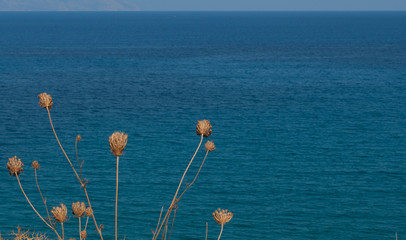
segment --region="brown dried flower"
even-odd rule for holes
[[[87,207],[85,210],[85,214],[88,218],[89,217],[93,215],[93,211],[91,207]]]
[[[76,140],[78,142],[80,142],[82,138],[80,135],[77,135]]]
[[[84,202],[75,202],[77,203],[72,203],[72,213],[78,217],[83,217],[83,215],[85,211],[86,207]]]
[[[40,107],[50,110],[52,108],[53,104],[52,98],[49,94],[45,93],[42,93],[38,95],[39,101],[39,103]]]
[[[114,132],[109,138],[109,142],[112,153],[116,156],[119,156],[123,154],[123,151],[127,143],[128,134],[126,134],[122,132]]]
[[[23,172],[23,168],[24,164],[22,163],[21,159],[17,159],[17,157],[15,156],[11,158],[10,157],[6,167],[8,168],[9,172],[10,175],[14,176],[18,175]]]
[[[202,136],[207,137],[211,135],[212,129],[211,129],[212,127],[210,123],[210,121],[206,120],[199,121],[198,119],[198,124],[196,126],[196,131],[197,135],[204,135]]]
[[[83,232],[82,230],[80,234],[81,238],[82,239],[86,239],[87,238],[87,234],[86,230],[83,230]]]
[[[32,167],[37,170],[38,170],[40,166],[38,162],[39,161],[33,161],[32,163]]]
[[[67,209],[65,204],[61,203],[61,207],[53,207],[51,211],[52,214],[54,218],[57,222],[61,222],[62,223],[66,221],[67,221]]]
[[[215,150],[215,143],[214,145],[213,141],[207,141],[205,144],[205,146],[206,150],[210,152],[214,150]]]
[[[231,220],[233,216],[233,213],[228,211],[227,209],[223,210],[225,209],[221,210],[220,208],[211,214],[213,215],[215,221],[220,225],[223,225]]]

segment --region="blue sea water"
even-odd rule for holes
[[[104,225],[104,239],[114,239],[115,157],[110,153],[108,138],[113,131],[126,131],[129,135],[125,153],[120,159],[119,192],[119,237],[129,239],[150,239],[162,206],[169,205],[183,172],[199,141],[195,131],[196,120],[209,119],[213,126],[213,134],[208,138],[216,143],[216,150],[210,153],[196,182],[186,193],[179,204],[172,239],[204,239],[208,221],[208,239],[217,239],[220,229],[210,214],[217,208],[226,208],[234,213],[233,219],[225,225],[221,239],[245,240],[250,239],[394,239],[397,231],[399,239],[406,237],[406,12],[89,12],[0,12],[0,18],[0,210],[0,231],[4,235],[18,226],[54,235],[36,216],[22,195],[15,178],[8,175],[6,164],[9,157],[17,155],[25,164],[21,179],[25,191],[40,212],[46,214],[36,189],[31,161],[36,160],[40,162],[39,183],[50,207],[63,202],[70,208],[72,202],[85,200],[84,194],[53,136],[45,110],[38,106],[37,94],[44,92],[51,94],[54,102],[51,112],[56,130],[69,156],[76,163],[74,147],[76,135],[80,134],[79,159],[84,160],[83,175],[89,180],[88,189],[97,220]],[[69,212],[70,219],[65,225],[67,237],[77,237],[77,220]],[[186,182],[191,182],[204,156],[204,151],[200,150],[186,178]],[[89,221],[88,231],[89,239],[98,239],[93,222]]]

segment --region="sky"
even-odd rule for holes
[[[386,11],[397,10],[406,11],[406,0],[0,0],[0,11],[259,11],[355,11]]]

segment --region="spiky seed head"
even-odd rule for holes
[[[8,164],[7,162],[7,166],[10,175],[14,176],[18,175],[23,172],[23,168],[24,164],[22,163],[21,159],[17,159],[17,156],[13,156],[15,157],[9,158]]]
[[[204,135],[202,136],[207,137],[211,135],[212,130],[212,126],[208,120],[201,120],[203,121],[198,120],[198,124],[196,126],[196,131],[197,135]]]
[[[80,142],[82,138],[81,135],[77,135],[76,137],[76,141],[79,142]]]
[[[233,213],[228,211],[227,209],[220,209],[220,208],[211,214],[213,215],[215,221],[220,225],[223,225],[231,220],[233,216]]]
[[[109,142],[112,153],[116,156],[119,156],[123,154],[123,151],[127,143],[128,134],[126,134],[122,132],[114,132],[109,138]]]
[[[215,150],[215,143],[214,145],[213,141],[207,141],[205,144],[205,146],[206,150],[210,152],[214,150]]]
[[[93,211],[91,207],[87,207],[85,210],[85,214],[88,218],[89,217],[93,215]]]
[[[87,234],[86,230],[83,230],[83,232],[82,230],[80,234],[81,238],[82,239],[86,239],[87,238]]]
[[[33,161],[32,163],[32,167],[37,170],[38,170],[40,166],[38,162],[39,161]]]
[[[38,95],[39,101],[39,103],[40,107],[50,110],[52,108],[53,104],[52,98],[51,95],[48,94],[44,92],[45,93],[42,93]]]
[[[72,203],[72,213],[78,217],[83,217],[83,215],[86,209],[85,203],[83,202],[75,202],[77,203]]]
[[[53,207],[51,211],[51,212],[53,216],[56,221],[62,223],[66,221],[67,221],[67,211],[66,204],[65,206],[62,202],[60,205],[60,207]]]

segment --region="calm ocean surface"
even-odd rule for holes
[[[199,141],[195,131],[196,120],[209,119],[213,126],[212,139],[217,149],[209,155],[198,179],[180,201],[172,239],[204,239],[206,221],[209,226],[209,239],[217,239],[220,228],[210,215],[217,207],[226,208],[234,213],[234,219],[224,227],[222,239],[244,240],[259,239],[313,239],[394,239],[397,231],[400,239],[406,239],[406,12],[328,12],[324,13],[306,12],[212,12],[32,13],[0,12],[0,19],[0,230],[4,235],[19,226],[54,235],[36,216],[23,197],[15,178],[8,175],[6,164],[9,157],[16,155],[26,164],[20,178],[27,194],[42,214],[46,214],[35,185],[31,162],[36,159],[40,162],[39,182],[51,208],[62,202],[70,207],[72,202],[86,199],[53,136],[45,110],[38,106],[37,94],[49,92],[55,101],[51,111],[56,130],[69,156],[75,161],[74,143],[77,133],[83,137],[79,145],[79,158],[84,161],[84,175],[89,180],[88,189],[98,222],[104,224],[105,240],[114,238],[115,157],[109,152],[108,137],[113,131],[120,130],[129,133],[128,144],[120,163],[119,202],[119,237],[129,239],[150,239],[162,206],[168,207],[182,174]],[[191,182],[205,154],[201,149],[185,181]],[[77,237],[77,219],[72,217],[65,225],[68,237]],[[89,239],[98,239],[93,223],[89,222],[88,231]]]

